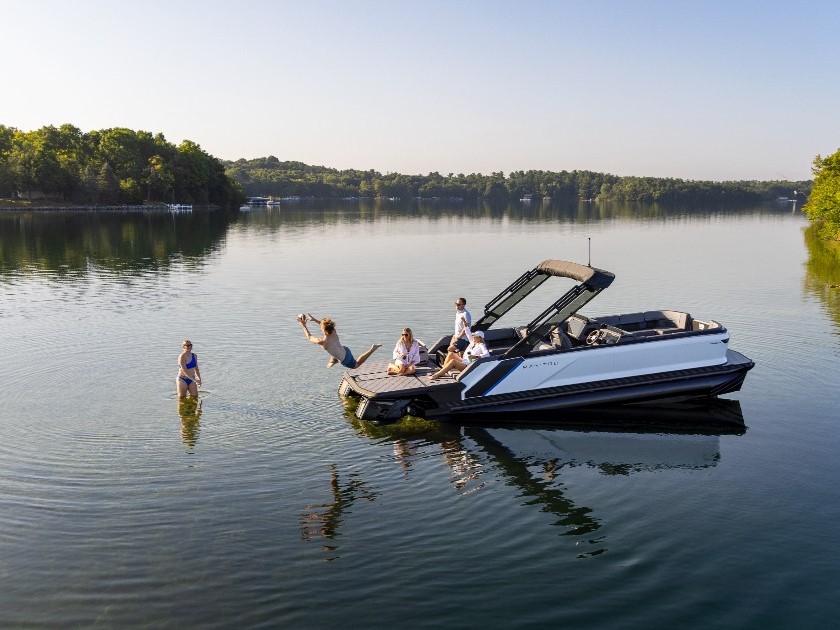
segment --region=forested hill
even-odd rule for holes
[[[246,195],[282,197],[293,196],[327,198],[370,197],[429,198],[504,201],[517,200],[529,194],[535,198],[550,197],[554,200],[578,200],[597,199],[606,201],[677,202],[683,203],[725,201],[754,202],[792,196],[794,190],[806,196],[811,186],[811,181],[737,181],[719,182],[647,177],[622,177],[590,171],[516,171],[508,173],[442,175],[435,172],[425,175],[382,174],[373,170],[340,170],[290,161],[281,161],[273,156],[225,163],[226,173],[241,185]]]
[[[186,139],[177,146],[166,141],[163,135],[121,128],[112,128],[84,133],[72,125],[66,124],[59,127],[49,126],[27,132],[0,124],[0,197],[44,198],[77,204],[138,204],[148,201],[228,205],[242,200],[242,192],[234,181],[227,177],[222,162],[206,152],[196,143]]]
[[[811,190],[811,181],[740,181],[718,182],[646,177],[622,177],[590,171],[515,171],[510,173],[426,175],[383,174],[373,170],[340,170],[268,157],[234,162],[219,160],[188,139],[175,146],[160,134],[115,127],[84,133],[70,124],[24,132],[0,124],[0,197],[44,198],[79,204],[137,204],[148,201],[229,205],[240,202],[243,194],[251,196],[339,198],[378,197],[409,199],[413,197],[507,202],[528,196],[563,201],[589,200],[692,203],[727,202],[756,202],[792,196],[795,189],[803,199]]]

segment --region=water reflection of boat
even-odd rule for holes
[[[560,425],[523,427],[520,422],[515,425],[476,426],[468,429],[465,434],[480,442],[489,439],[508,450],[513,456],[533,464],[541,464],[556,470],[565,466],[592,466],[607,474],[627,474],[635,471],[673,468],[698,469],[716,466],[719,459],[719,435],[741,435],[746,431],[739,401],[721,400],[706,404],[677,404],[666,407],[657,406],[632,408],[628,407],[584,410]]]
[[[517,489],[516,495],[521,507],[538,506],[539,510],[554,515],[553,525],[562,529],[563,535],[574,537],[574,551],[580,558],[606,552],[606,539],[597,533],[602,523],[592,508],[570,498],[563,475],[574,468],[587,467],[606,475],[625,475],[647,471],[675,469],[701,470],[716,466],[720,459],[719,436],[725,434],[741,434],[746,430],[738,401],[721,400],[703,404],[678,404],[652,407],[636,406],[582,410],[570,416],[563,423],[526,425],[521,423],[467,424],[461,426],[408,416],[395,423],[383,424],[358,420],[348,400],[346,417],[359,434],[379,442],[386,440],[393,441],[396,462],[408,473],[413,469],[413,459],[429,457],[429,447],[437,445],[451,471],[450,479],[461,494],[468,494],[486,487],[487,479],[498,480]]]
[[[739,401],[726,399],[693,400],[668,404],[660,403],[652,404],[640,403],[615,406],[586,407],[569,410],[561,416],[554,414],[534,414],[530,415],[531,422],[518,420],[510,424],[534,428],[548,424],[554,427],[569,430],[592,432],[611,432],[689,434],[706,435],[742,435],[747,431]],[[504,426],[504,421],[500,417],[494,426]]]

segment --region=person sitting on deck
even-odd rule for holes
[[[310,334],[307,325],[307,315],[299,315],[297,320],[303,329],[304,333],[309,341],[322,347],[331,357],[326,366],[330,368],[339,363],[348,368],[359,368],[373,352],[380,348],[382,344],[374,344],[356,360],[348,347],[342,345],[338,334],[335,329],[335,322],[330,318],[326,317],[320,320],[308,313],[308,318],[319,325],[323,333],[323,337],[318,338]]]
[[[418,341],[414,339],[412,330],[407,327],[402,330],[401,336],[397,342],[393,354],[393,361],[387,366],[387,373],[390,375],[409,375],[414,374],[416,370],[416,366],[420,361],[420,350]]]
[[[473,361],[491,355],[484,341],[484,333],[480,331],[474,331],[470,333],[471,341],[470,345],[464,350],[463,357],[458,353],[454,346],[450,346],[448,353],[440,370],[428,376],[431,381],[442,377],[446,375],[451,371],[462,371]]]

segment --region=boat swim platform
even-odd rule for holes
[[[427,391],[438,388],[455,385],[457,381],[454,377],[448,375],[431,381],[428,376],[437,371],[437,367],[430,364],[416,366],[416,372],[412,375],[388,375],[386,371],[389,361],[367,361],[360,368],[346,369],[344,378],[352,381],[354,390],[359,394],[372,398],[396,399],[405,396],[412,397]]]

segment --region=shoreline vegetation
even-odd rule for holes
[[[186,139],[177,146],[167,141],[162,134],[119,128],[114,128],[84,133],[76,127],[66,124],[59,127],[47,126],[35,131],[25,132],[0,124],[0,198],[15,198],[46,207],[54,205],[78,207],[137,206],[156,202],[174,204],[214,204],[225,207],[240,202],[244,197],[241,187],[225,174],[225,168],[220,160],[210,155],[194,142]]]
[[[805,201],[811,189],[812,181],[707,181],[613,175],[590,171],[547,171],[537,170],[490,173],[410,175],[351,169],[341,170],[270,157],[225,161],[208,154],[197,144],[187,139],[177,146],[167,142],[163,135],[123,128],[112,128],[85,133],[70,124],[24,132],[0,124],[0,209],[121,209],[160,208],[165,204],[190,204],[200,207],[235,207],[250,197],[285,199],[353,200],[375,198],[397,201],[419,200],[498,203],[544,201],[563,203],[606,201],[681,204],[755,203],[778,200]]]
[[[515,171],[508,173],[442,175],[436,171],[426,175],[382,174],[376,171],[341,170],[290,161],[281,161],[273,156],[225,163],[227,174],[241,186],[246,195],[279,198],[307,198],[352,200],[366,198],[499,202],[552,200],[561,202],[600,201],[678,203],[682,204],[732,202],[753,203],[780,199],[804,201],[810,190],[812,181],[732,181],[718,182],[649,177],[620,176],[590,171]]]
[[[840,241],[840,148],[835,153],[824,158],[820,154],[814,158],[812,171],[815,177],[810,195],[803,211],[816,229],[819,237],[824,240]]]

